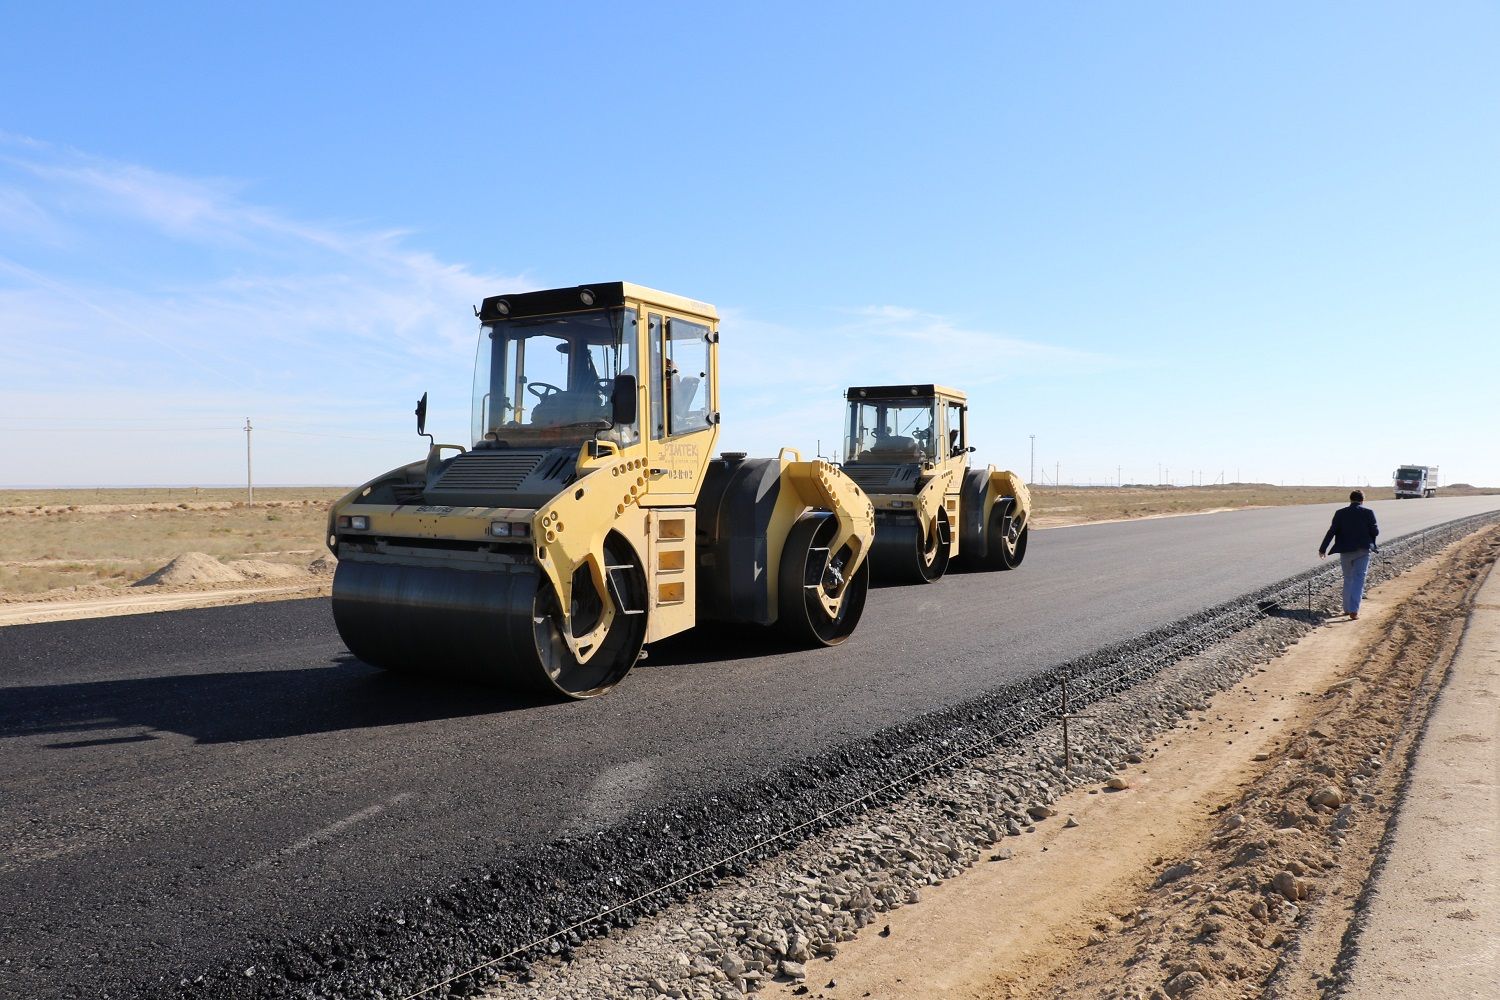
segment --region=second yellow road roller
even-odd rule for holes
[[[877,528],[871,561],[876,579],[891,582],[932,582],[942,577],[952,561],[969,570],[1010,570],[1020,565],[1027,552],[1031,499],[1022,478],[1007,470],[969,468],[968,397],[956,389],[930,383],[850,387],[846,392],[847,406],[844,471],[869,494],[876,508]]]
[[[799,645],[836,645],[854,632],[866,599],[875,514],[871,501],[839,467],[783,449],[775,459],[714,453],[719,433],[719,315],[711,305],[621,281],[492,296],[477,309],[480,330],[474,375],[470,442],[440,445],[426,431],[426,395],[417,406],[418,433],[429,437],[426,457],[377,477],[338,500],[330,511],[327,542],[338,559],[331,604],[339,633],[352,653],[374,666],[416,674],[456,675],[572,699],[600,695],[624,678],[648,644],[709,621],[775,626]]]

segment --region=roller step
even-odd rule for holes
[[[627,570],[634,570],[633,566],[626,564],[606,564],[606,578],[609,584],[612,599],[622,614],[631,616],[645,614],[645,608],[628,608],[623,596],[622,590],[616,579],[615,575],[618,571]]]
[[[828,546],[811,546],[806,550],[809,554],[816,553],[824,553],[825,566],[831,550]],[[804,584],[804,590],[819,590],[822,586],[821,582]]]

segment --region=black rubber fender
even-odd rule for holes
[[[749,459],[738,457],[718,458],[709,463],[697,503],[698,557],[697,605],[698,619],[770,625],[777,615],[770,602],[769,536],[771,521],[780,493],[781,464],[777,459]]]
[[[969,469],[965,474],[961,485],[958,565],[967,570],[984,569],[988,553],[988,528],[985,507],[985,500],[989,485],[989,475],[986,469]]]

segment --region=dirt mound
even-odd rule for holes
[[[163,567],[131,585],[137,587],[150,586],[203,585],[242,582],[246,579],[241,573],[210,555],[200,552],[189,552],[177,557]]]
[[[308,566],[308,572],[318,576],[333,576],[337,566],[337,559],[330,554],[325,554],[313,560]]]
[[[304,571],[296,566],[260,560],[237,560],[228,564],[228,568],[241,574],[243,578],[250,580],[279,580],[304,576]]]

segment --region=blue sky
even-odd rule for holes
[[[723,315],[724,447],[766,454],[783,444],[832,451],[847,383],[941,380],[970,390],[979,460],[1026,470],[1034,432],[1039,464],[1071,481],[1154,481],[1160,464],[1173,476],[1299,482],[1385,481],[1398,461],[1441,463],[1447,480],[1500,485],[1496,378],[1500,368],[1500,86],[1494,66],[1500,11],[1494,4],[636,4],[632,5],[253,5],[8,5],[0,16],[0,483],[232,483],[243,475],[243,418],[256,420],[257,478],[265,483],[355,482],[417,455],[411,401],[431,389],[435,430],[451,441],[465,435],[476,300],[498,291],[624,278],[718,303]]]

